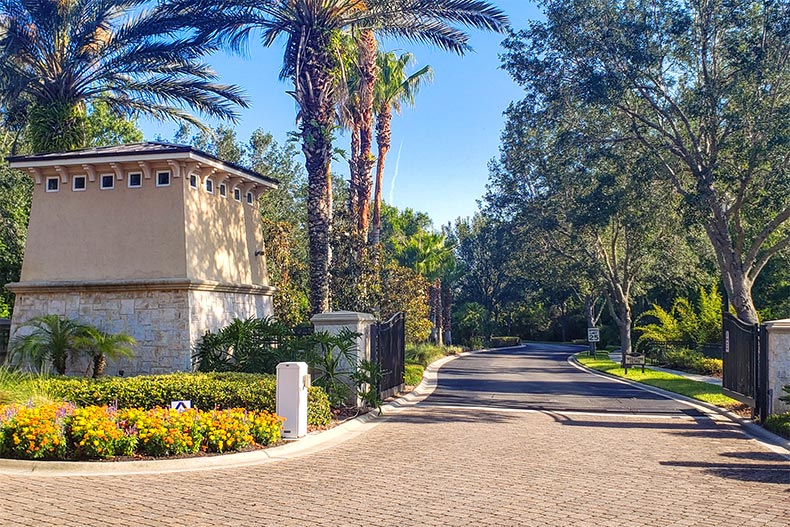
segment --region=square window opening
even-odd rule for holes
[[[194,175],[190,175],[190,185],[191,187],[196,189],[198,185],[197,184],[197,176],[193,174]]]
[[[241,192],[239,188],[234,188],[234,199],[239,202],[241,201]]]
[[[73,191],[82,191],[86,190],[86,176],[74,176],[72,183],[72,187]]]
[[[142,173],[130,173],[128,176],[128,188],[140,188],[142,185]]]
[[[60,183],[59,177],[48,177],[46,180],[46,192],[58,192],[59,188],[59,181]]]
[[[253,200],[254,201],[252,192],[248,192],[246,196],[246,200],[248,204],[253,204]]]
[[[170,186],[170,171],[157,172],[157,186],[159,187]]]
[[[100,188],[103,190],[109,189],[113,189],[114,187],[114,180],[115,176],[113,175],[102,175],[101,178],[101,183]]]
[[[213,180],[209,179],[206,179],[205,186],[207,192],[209,193],[213,193],[214,185]]]

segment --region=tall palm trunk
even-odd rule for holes
[[[438,277],[429,287],[429,298],[432,324],[431,337],[435,345],[443,346],[443,320],[442,297],[442,281]]]
[[[443,311],[444,315],[443,322],[443,337],[445,345],[452,345],[452,296],[453,298],[452,291],[448,284],[443,284],[442,292],[443,296]]]
[[[348,202],[348,208],[350,216],[355,222],[358,215],[359,191],[358,161],[359,155],[360,130],[357,124],[356,119],[352,119],[351,130],[351,154],[349,162],[349,168],[350,178]]]
[[[334,108],[331,92],[333,80],[331,76],[332,57],[324,42],[311,42],[309,38],[304,53],[304,60],[295,77],[295,96],[302,112],[301,127],[302,149],[305,156],[305,165],[308,176],[308,233],[310,300],[311,310],[313,314],[328,311],[330,306],[330,280],[331,256],[330,239],[332,220],[331,178],[332,136],[334,117]]]
[[[367,240],[373,183],[372,178],[372,171],[374,163],[374,157],[372,153],[373,135],[373,115],[374,87],[378,71],[376,59],[377,47],[375,36],[372,30],[363,30],[358,41],[358,56],[360,72],[360,77],[358,93],[359,105],[359,151],[357,169],[358,186],[357,223],[358,231],[363,243]]]
[[[376,126],[377,135],[376,140],[378,149],[373,210],[373,219],[372,230],[370,238],[370,244],[376,246],[380,243],[381,223],[381,213],[382,195],[383,175],[386,157],[390,149],[391,143],[391,129],[392,111],[389,103],[384,103],[379,109]]]

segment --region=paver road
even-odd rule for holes
[[[565,371],[561,363],[568,350],[555,348],[523,348],[516,351],[461,358],[447,365],[435,395],[416,407],[384,420],[367,432],[330,449],[276,463],[241,468],[151,475],[86,477],[0,477],[0,525],[256,526],[260,525],[395,526],[678,526],[787,527],[790,523],[790,467],[787,459],[746,437],[736,425],[686,413],[646,393],[621,392],[619,387],[600,385],[587,394],[581,384],[565,398],[557,383],[598,383],[584,374]],[[501,370],[517,377],[518,368],[551,391],[551,395],[514,376],[518,389],[491,384]],[[628,408],[628,413],[580,412],[586,399],[596,401],[612,389],[611,406]],[[640,413],[632,398],[649,400],[648,413]],[[468,377],[468,400],[463,401],[464,377]],[[505,393],[514,406],[504,405]],[[553,409],[537,411],[550,403]]]

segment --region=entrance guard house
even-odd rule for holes
[[[128,331],[137,341],[135,356],[108,365],[108,373],[160,373],[190,369],[193,344],[208,330],[215,330],[238,318],[272,316],[272,289],[269,285],[257,203],[262,193],[277,186],[276,181],[187,146],[158,143],[143,143],[76,151],[9,158],[10,167],[27,171],[35,181],[26,250],[20,282],[6,286],[16,294],[11,332],[36,315],[55,314],[90,323],[110,332]]]

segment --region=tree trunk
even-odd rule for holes
[[[443,284],[443,308],[444,312],[443,323],[444,328],[443,339],[445,345],[452,345],[452,318],[451,314],[452,308],[452,292],[450,288],[447,284]]]
[[[107,361],[105,356],[102,352],[93,357],[93,370],[92,377],[97,378],[103,375],[105,370]]]
[[[383,176],[386,157],[391,145],[391,126],[392,112],[389,104],[383,104],[379,110],[376,127],[377,131],[377,135],[376,139],[378,148],[373,213],[373,220],[372,231],[370,239],[370,244],[375,246],[380,243],[382,194]]]
[[[431,334],[431,339],[433,343],[440,346],[443,345],[443,337],[442,333],[443,321],[441,283],[441,279],[436,279],[429,287],[430,318],[432,323]]]
[[[295,79],[295,97],[301,109],[300,129],[308,181],[307,205],[310,299],[311,312],[315,314],[328,311],[330,306],[330,280],[331,258],[330,238],[332,222],[331,175],[332,145],[332,133],[335,114],[332,93],[333,80],[330,72],[335,59],[328,50],[328,45],[319,38],[314,41],[308,38],[301,66]]]
[[[349,185],[348,208],[350,217],[356,220],[358,213],[359,191],[358,163],[359,151],[359,144],[360,130],[356,123],[353,123],[351,133],[351,156],[349,162],[349,166],[350,180]]]
[[[357,170],[357,175],[359,184],[358,195],[358,230],[363,243],[367,241],[372,191],[372,171],[374,163],[374,157],[372,153],[373,133],[373,110],[374,88],[378,72],[378,68],[376,60],[377,44],[373,30],[363,30],[358,41],[358,56],[360,72],[360,78],[358,91],[359,107],[359,152]]]

